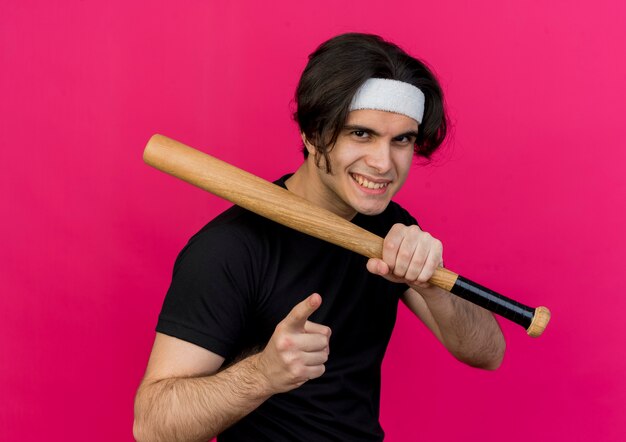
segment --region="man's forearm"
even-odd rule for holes
[[[145,380],[138,391],[135,403],[135,417],[134,434],[137,441],[207,441],[255,409],[273,394],[267,381],[257,367],[258,354],[249,357],[216,374],[204,377],[186,378],[172,378],[155,381]]]
[[[470,365],[481,368],[494,369],[500,365],[505,351],[505,341],[499,326],[492,314],[488,311],[435,286],[431,286],[427,288],[420,288],[419,291],[427,305],[439,330],[441,339],[446,347],[456,358]]]

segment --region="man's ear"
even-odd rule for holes
[[[301,137],[305,147],[307,149],[308,155],[307,160],[312,160],[317,168],[325,169],[327,173],[331,173],[330,165],[326,166],[326,161],[327,159],[325,155],[320,153],[312,143],[308,141],[305,134],[301,132]]]
[[[314,158],[317,154],[317,150],[316,149],[308,140],[304,132],[301,132],[301,138],[305,147],[307,150],[308,154]]]

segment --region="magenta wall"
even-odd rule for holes
[[[326,0],[302,7],[300,2],[179,2],[3,1],[0,10],[0,197],[2,201],[0,264],[0,441],[131,441],[133,396],[149,354],[155,322],[170,277],[173,260],[190,235],[228,204],[144,166],[140,156],[149,135],[162,132],[269,179],[296,168],[300,160],[298,133],[290,118],[290,100],[307,55],[327,37],[350,30],[379,33],[427,60],[441,76],[454,124],[454,137],[432,166],[418,166],[398,199],[412,210],[423,226],[444,241],[446,265],[464,275],[529,304],[550,306],[555,318],[543,338],[532,340],[517,325],[501,322],[509,345],[503,368],[494,373],[473,370],[454,361],[415,320],[402,310],[384,367],[382,419],[390,441],[427,440],[454,441],[626,440],[626,333],[623,270],[626,241],[626,138],[624,126],[626,95],[626,6],[622,0],[533,2],[447,0],[424,2],[359,1],[351,5]]]

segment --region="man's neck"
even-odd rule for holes
[[[292,176],[284,182],[288,190],[316,205],[330,211],[343,218],[350,220],[358,213],[351,208],[349,208],[332,203],[337,199],[336,195],[328,195],[326,187],[322,184],[320,179],[319,174],[325,172],[318,168],[313,159],[309,156]]]

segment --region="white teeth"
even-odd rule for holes
[[[352,175],[354,179],[358,182],[358,184],[364,187],[371,189],[378,189],[382,188],[387,187],[389,183],[377,183],[371,182],[359,175]]]

